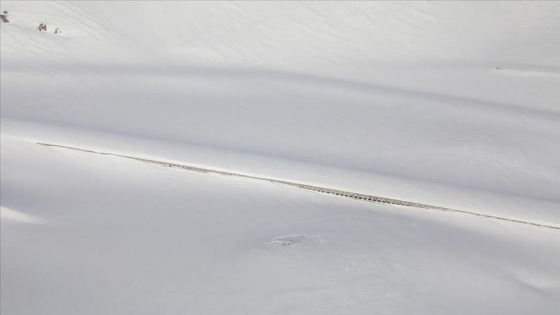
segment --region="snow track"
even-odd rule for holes
[[[103,152],[62,145],[38,142],[37,144],[43,146],[67,149],[88,153],[113,156],[159,165],[166,167],[182,169],[195,172],[214,174],[225,176],[232,176],[280,184],[299,188],[326,194],[329,194],[361,201],[390,204],[400,206],[431,210],[436,210],[471,215],[491,219],[551,229],[560,230],[560,226],[539,223],[486,214],[471,211],[461,210],[425,204],[402,200],[352,192],[294,182],[275,179],[238,173],[222,171],[156,160],[142,158],[120,154],[107,152]]]

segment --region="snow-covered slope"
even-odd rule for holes
[[[556,232],[479,221],[458,215],[414,214],[398,207],[367,205],[257,184],[214,178],[211,183],[203,176],[137,165],[132,162],[37,146],[36,141],[230,171],[398,199],[560,227],[560,2],[217,2],[95,1],[43,2],[2,2],[0,9],[9,11],[10,23],[1,23],[2,251],[12,255],[2,260],[2,275],[8,270],[14,278],[2,280],[2,306],[8,313],[32,313],[53,298],[52,313],[71,312],[64,303],[95,310],[82,299],[106,286],[116,292],[130,280],[128,275],[104,282],[116,272],[109,260],[98,267],[85,288],[68,276],[60,281],[60,291],[43,291],[64,248],[79,246],[80,236],[90,241],[82,250],[88,257],[96,244],[110,247],[101,259],[123,247],[122,266],[147,273],[146,287],[165,283],[160,297],[149,305],[138,300],[130,313],[172,302],[165,312],[221,313],[233,307],[239,313],[251,312],[253,291],[245,287],[238,292],[248,298],[224,298],[240,278],[211,275],[231,254],[241,258],[236,267],[250,275],[255,262],[227,244],[228,254],[214,253],[214,237],[198,227],[224,231],[258,224],[258,231],[233,233],[232,242],[250,242],[254,253],[304,264],[294,282],[281,282],[280,269],[255,269],[272,274],[269,288],[258,299],[283,296],[275,307],[256,302],[256,313],[290,313],[287,300],[298,300],[291,310],[296,313],[372,313],[409,313],[419,309],[426,313],[491,313],[500,310],[522,312],[533,304],[519,296],[545,294],[538,303],[544,313],[551,312],[558,300],[558,282],[540,280],[557,276],[558,256],[541,262],[548,252],[558,252]],[[180,276],[176,286],[159,269],[195,257],[200,279],[186,286],[187,273]],[[269,253],[275,236],[307,234],[310,243],[285,257]],[[173,259],[135,264],[141,249],[133,234],[149,243],[150,260],[176,251],[179,245],[199,249]],[[153,294],[134,284],[114,300],[99,294],[100,310],[127,305],[136,293],[143,297]],[[469,284],[450,292],[448,282],[462,277],[449,265],[439,275],[423,267],[447,260],[459,263]],[[512,293],[473,307],[463,303],[475,300],[484,278],[496,284],[495,291]],[[73,254],[65,257],[74,262],[68,272],[80,272],[95,262]],[[520,259],[514,248],[498,249],[514,239],[534,261]],[[34,264],[42,249],[56,256],[45,269]],[[19,308],[29,289],[42,298],[27,309]],[[320,285],[302,275],[324,259],[329,267],[313,273]],[[346,278],[339,272],[360,263],[370,266]],[[374,281],[383,274],[398,279],[402,272],[409,274],[397,284]],[[275,216],[287,217],[279,223],[258,217],[261,207]],[[340,243],[325,245],[312,234],[330,238],[345,235]],[[372,276],[358,288],[349,284],[363,272]],[[25,238],[47,237],[44,246],[25,244]],[[176,219],[190,232],[164,228]],[[115,246],[102,231],[106,229],[123,242]],[[461,253],[446,238],[467,242]],[[76,286],[82,290],[73,298],[63,293]],[[26,282],[19,287],[14,277],[31,274]],[[423,253],[432,243],[437,254],[431,258]],[[300,211],[307,221],[294,231]],[[375,220],[379,217],[394,221],[388,228]],[[400,252],[397,256],[376,256],[378,251]],[[300,257],[319,248],[330,253]],[[192,302],[177,302],[180,294],[192,296]],[[38,23],[47,23],[48,32],[38,32]],[[213,205],[221,211],[199,214]],[[424,287],[424,281],[436,279],[438,284]],[[198,195],[219,197],[212,203]],[[222,280],[228,283],[218,290],[212,288]],[[201,267],[216,259],[216,268]],[[207,292],[191,295],[196,286]],[[505,267],[517,270],[495,275]],[[318,208],[330,208],[323,218]],[[263,279],[255,276],[250,281],[263,284]],[[452,296],[441,304],[440,294]],[[148,217],[167,216],[151,223]],[[153,248],[168,241],[171,247]],[[488,237],[485,250],[477,248]],[[474,254],[475,266],[467,266]],[[132,219],[138,209],[143,216]],[[420,234],[427,238],[413,241]]]
[[[124,160],[69,151],[59,151],[12,139],[1,141],[3,205],[13,212],[2,218],[2,314],[93,314],[106,313],[129,314],[372,314],[448,314],[525,313],[554,314],[559,306],[560,232],[452,214],[428,212],[345,200],[284,187],[238,179],[172,170]],[[23,211],[27,217],[18,220],[13,211]]]
[[[510,215],[521,218],[560,222],[558,209],[560,183],[558,109],[558,5],[554,3],[379,3],[348,4],[278,3],[124,3],[70,2],[59,3],[9,2],[11,23],[2,25],[2,108],[3,132],[49,142],[116,150],[131,145],[122,136],[159,140],[160,146],[141,144],[130,148],[135,153],[295,180],[447,206]],[[85,142],[88,132],[107,131],[113,141]],[[206,159],[195,159],[207,146],[223,151],[209,164]],[[61,34],[38,32],[34,26],[41,21],[62,30]],[[257,166],[254,155],[283,160]],[[53,124],[75,128],[61,128],[61,134],[45,137]],[[325,167],[321,171],[302,171],[287,160],[306,164],[303,168]],[[163,142],[176,148],[163,156],[159,151]],[[287,167],[278,169],[269,166],[280,163]]]

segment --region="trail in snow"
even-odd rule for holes
[[[475,212],[430,205],[408,201],[366,194],[363,194],[324,187],[304,184],[300,183],[244,174],[240,173],[221,171],[217,170],[155,160],[107,152],[103,152],[80,148],[54,144],[37,142],[37,144],[43,146],[60,148],[102,155],[107,155],[130,159],[147,163],[155,164],[167,167],[177,168],[197,172],[216,174],[226,176],[233,176],[286,185],[317,192],[329,194],[368,202],[383,203],[409,207],[450,212],[471,215],[491,219],[552,229],[560,230],[560,226],[527,221]]]

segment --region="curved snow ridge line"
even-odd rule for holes
[[[550,225],[498,216],[469,211],[436,206],[425,204],[402,200],[352,192],[299,183],[237,173],[216,170],[173,163],[162,161],[148,159],[108,152],[103,152],[61,145],[37,142],[38,145],[61,148],[95,154],[112,156],[130,159],[146,163],[160,165],[166,167],[176,168],[196,172],[214,174],[225,176],[232,176],[276,183],[322,193],[369,202],[390,204],[400,206],[443,211],[464,214],[497,220],[551,229],[560,230],[560,226]]]

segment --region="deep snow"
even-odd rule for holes
[[[384,313],[391,314],[476,314],[495,313],[524,314],[531,312],[554,314],[559,306],[559,254],[560,232],[450,214],[371,204],[320,195],[291,188],[239,179],[192,173],[80,152],[66,152],[5,138],[2,143],[2,196],[34,219],[30,223],[2,217],[2,314],[93,314],[106,313],[129,314],[249,314],[356,314]]]
[[[184,172],[119,159],[37,146],[38,141],[237,172],[560,226],[560,2],[154,2],[9,2],[3,2],[0,9],[9,11],[10,23],[1,24],[2,246],[2,314],[51,313],[300,313],[305,314],[394,313],[464,314],[537,312],[552,315],[560,300],[558,232],[447,213],[422,212],[395,206],[364,204],[263,183]],[[42,21],[48,25],[48,32],[36,31]]]

